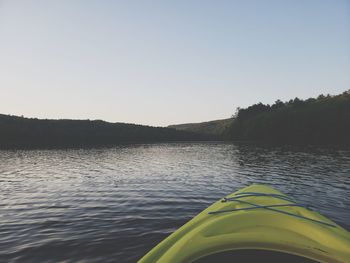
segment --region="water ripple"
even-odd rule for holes
[[[15,262],[60,262],[134,262],[161,240],[216,200],[244,186],[254,183],[269,184],[305,203],[349,229],[350,215],[350,151],[345,149],[308,148],[292,147],[266,147],[241,144],[237,145],[224,143],[182,143],[176,144],[133,145],[104,149],[48,150],[18,151],[0,151],[0,261]]]

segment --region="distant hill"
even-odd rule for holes
[[[338,95],[321,95],[316,98],[311,98],[304,100],[296,98],[286,102],[278,100],[272,105],[267,105],[260,103],[238,110],[235,118],[231,118],[198,123],[171,125],[165,128],[123,123],[111,123],[100,120],[58,120],[27,118],[0,114],[0,149],[23,148],[52,148],[110,146],[125,143],[141,143],[187,141],[224,140],[235,141],[257,141],[277,143],[306,144],[333,144],[350,145],[350,90]]]
[[[230,118],[226,119],[216,120],[206,122],[196,123],[192,123],[173,125],[168,126],[168,128],[172,128],[181,131],[187,131],[196,133],[200,134],[204,134],[214,136],[218,139],[221,139],[224,132],[233,122],[234,118]]]
[[[242,140],[300,144],[333,144],[350,145],[350,90],[341,94],[333,96],[329,95],[325,96],[321,95],[316,98],[311,98],[304,100],[296,98],[286,102],[278,100],[272,105],[267,105],[260,103],[256,104],[244,109],[239,109],[236,119],[225,132],[225,138],[229,140]]]
[[[187,141],[192,141],[209,140],[213,137],[186,131],[181,131],[169,128],[153,127],[140,125],[121,123],[111,123],[99,120],[89,121],[91,120],[58,120],[27,118],[0,114],[0,149],[11,148],[43,148],[101,146],[105,146],[114,145],[122,143],[137,143],[160,142]]]

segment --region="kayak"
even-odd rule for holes
[[[180,263],[195,262],[206,257],[214,258],[222,252],[249,251],[270,251],[297,256],[301,258],[324,263],[334,262],[338,263],[350,262],[350,233],[329,219],[312,210],[306,206],[298,203],[293,199],[269,186],[253,184],[234,193],[214,203],[165,239],[139,260],[139,263]]]

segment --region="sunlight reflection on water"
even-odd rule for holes
[[[104,149],[47,150],[19,151],[0,151],[0,261],[34,262],[43,261],[60,261],[75,262],[80,260],[92,262],[96,261],[111,262],[134,262],[161,240],[216,200],[244,186],[254,183],[263,183],[272,185],[301,202],[306,204],[349,229],[350,215],[350,150],[318,148],[278,147],[266,147],[242,144],[210,143],[175,143],[171,144],[133,145]]]

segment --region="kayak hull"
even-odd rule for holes
[[[176,263],[192,262],[205,256],[225,251],[250,249],[276,251],[295,255],[322,262],[350,262],[350,234],[344,229],[327,218],[297,203],[280,192],[268,186],[255,184],[238,191],[215,203],[203,211],[160,243],[138,262],[143,263],[153,262]]]

